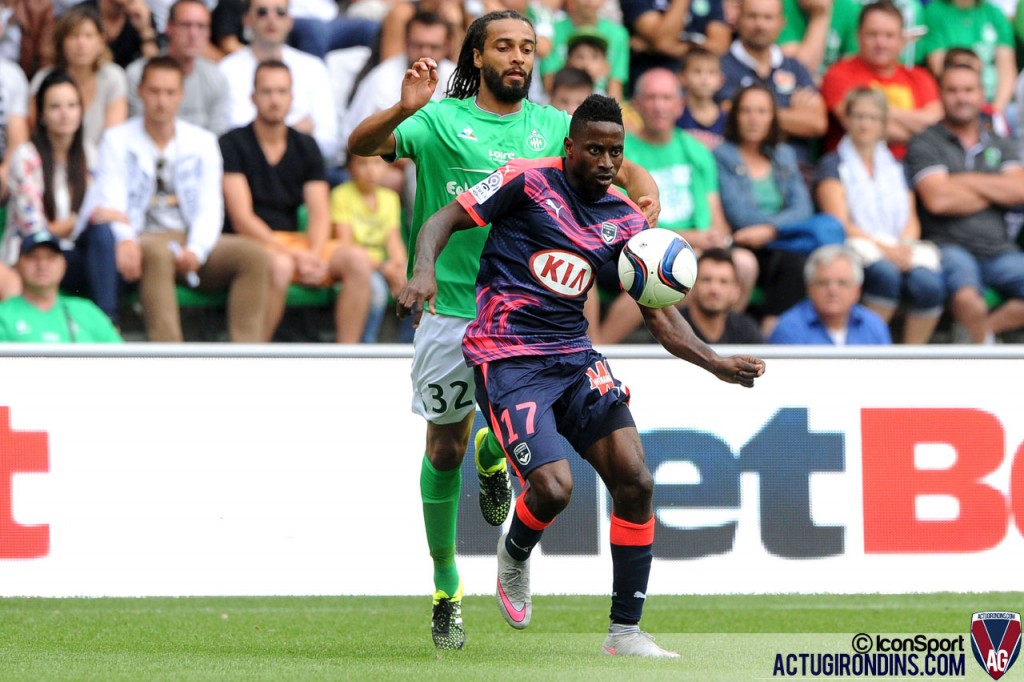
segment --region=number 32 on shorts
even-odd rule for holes
[[[443,414],[449,411],[449,400],[454,402],[454,409],[459,410],[471,407],[473,403],[471,399],[467,399],[467,395],[469,387],[467,382],[463,381],[454,381],[449,384],[447,394],[442,384],[431,383],[427,385],[431,393],[431,399],[435,404],[430,407],[431,411],[437,414]]]

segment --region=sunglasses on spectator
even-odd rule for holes
[[[272,8],[264,6],[256,8],[256,16],[260,18],[266,18],[272,11],[279,17],[283,17],[287,16],[288,10],[284,7],[276,7]]]

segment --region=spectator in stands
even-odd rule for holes
[[[85,343],[121,343],[121,337],[108,317],[89,300],[61,295],[59,290],[66,268],[66,262],[58,238],[44,231],[34,233],[20,243],[17,270],[23,283],[23,293],[0,303],[0,342]]]
[[[119,282],[114,253],[114,238],[108,221],[116,216],[97,211],[92,217],[93,225],[81,220],[83,229],[79,229],[79,215],[90,178],[90,168],[95,162],[95,149],[83,141],[81,95],[73,79],[63,71],[51,71],[44,79],[36,95],[37,121],[30,140],[19,146],[12,157],[11,180],[11,197],[8,207],[8,226],[3,239],[3,260],[11,264],[17,260],[21,241],[38,232],[46,232],[59,238],[67,261],[66,275],[60,286],[68,293],[91,298],[116,325],[120,303]]]
[[[982,74],[983,66],[981,59],[972,49],[954,47],[946,51],[943,59],[942,70],[958,64],[967,66]],[[1001,136],[1011,136],[1010,122],[1006,115],[997,112],[991,103],[987,102],[982,111],[981,118],[983,126]]]
[[[27,114],[28,85],[20,67],[12,61],[0,58],[0,206],[2,206],[7,193],[8,176],[11,156],[16,148],[29,137],[29,130]],[[0,219],[0,228],[4,225]]]
[[[430,57],[437,63],[440,83],[447,84],[456,65],[448,58],[451,28],[444,18],[431,12],[418,12],[406,24],[406,49],[404,53],[385,60],[372,68],[358,85],[354,93],[343,123],[342,139],[346,141],[358,124],[371,115],[389,107],[400,98],[402,80],[406,72],[419,57]],[[405,171],[408,165],[403,161],[398,161],[387,169],[382,185],[399,192],[407,180]],[[438,87],[434,94],[434,99],[441,99],[444,95],[444,87]]]
[[[1012,27],[1002,11],[986,0],[933,0],[925,6],[924,17],[928,31],[922,40],[921,51],[926,55],[929,68],[936,74],[941,72],[945,52],[954,47],[967,47],[973,49],[983,63],[982,78],[986,100],[991,103],[996,115],[1003,115],[1014,94],[1014,84],[1018,75]]]
[[[581,69],[589,74],[594,82],[594,91],[600,94],[606,94],[620,100],[624,98],[622,83],[611,78],[611,68],[607,56],[608,42],[604,37],[591,31],[583,31],[575,34],[569,38],[565,63],[568,67]]]
[[[20,46],[17,60],[27,78],[33,78],[38,70],[52,63],[53,56],[48,49],[53,40],[53,34],[56,24],[56,16],[52,0],[21,0],[14,3],[12,21],[20,30]]]
[[[345,16],[339,13],[339,6],[336,0],[305,0],[291,4],[293,26],[289,39],[289,45],[323,60],[329,51],[357,46],[371,46],[376,38],[380,28],[380,22],[366,18]]]
[[[630,80],[634,81],[645,71],[658,66],[677,71],[680,60],[694,43],[700,44],[720,54],[727,50],[731,32],[726,24],[721,0],[710,0],[706,3],[707,14],[693,13],[690,0],[621,0],[623,23],[629,31],[631,43],[630,68]]]
[[[337,241],[330,238],[329,191],[322,157],[313,138],[287,126],[284,120],[291,106],[292,79],[288,67],[281,61],[264,61],[258,66],[254,77],[253,98],[256,108],[256,119],[248,125],[225,134],[220,141],[224,164],[223,189],[228,218],[233,231],[261,244],[269,252],[271,277],[264,336],[268,341],[272,338],[284,312],[288,287],[294,282],[311,287],[330,286],[348,272]],[[362,296],[368,301],[368,272],[365,293],[359,284],[347,278],[336,308],[337,334],[340,343],[357,343],[362,335],[365,311],[361,319],[344,305],[351,299]],[[298,212],[304,205],[308,216],[306,231],[300,232]]]
[[[906,169],[918,196],[923,236],[939,245],[942,253],[942,264],[952,315],[967,331],[972,341],[978,343],[991,341],[994,335],[1024,326],[1024,253],[1009,239],[1005,220],[1007,209],[1024,203],[1024,174],[1016,144],[985,129],[979,121],[985,99],[980,75],[972,68],[961,65],[949,67],[940,77],[939,90],[945,113],[944,119],[914,137],[907,148]],[[1007,301],[990,312],[984,297],[986,286],[997,292]]]
[[[447,55],[457,55],[461,48],[465,32],[473,18],[464,8],[464,3],[457,0],[398,0],[382,21],[380,33],[380,60],[384,60],[407,53],[407,44],[405,40],[408,23],[417,12],[430,12],[439,16],[451,27],[451,32]]]
[[[697,336],[707,344],[764,344],[764,339],[756,323],[749,315],[735,311],[742,294],[732,255],[727,249],[711,248],[704,251],[698,259],[698,275],[694,286],[680,310],[684,318],[689,322]]]
[[[182,120],[207,129],[218,136],[227,130],[227,115],[229,91],[228,83],[216,64],[206,58],[210,32],[210,13],[203,0],[177,0],[170,8],[166,29],[167,43],[164,53],[177,61],[185,74],[185,94],[178,116]],[[129,116],[137,116],[142,114],[142,105],[138,95],[138,86],[146,57],[132,63],[127,70],[129,85]]]
[[[861,86],[848,91],[843,114],[849,130],[839,144],[837,151],[827,155],[820,163],[816,194],[819,207],[842,222],[846,232],[847,246],[859,256],[865,269],[863,291],[864,304],[889,323],[901,301],[906,301],[908,309],[903,327],[902,342],[908,344],[927,344],[943,310],[945,295],[938,249],[933,243],[920,241],[921,230],[916,211],[914,194],[908,190],[902,165],[891,155],[884,138],[887,122],[887,101],[882,91]]]
[[[228,289],[228,332],[232,341],[256,343],[264,339],[264,321],[269,280],[267,255],[257,242],[239,236],[221,234],[223,217],[222,162],[215,135],[206,130],[175,118],[184,93],[182,68],[169,56],[157,56],[146,62],[139,85],[144,114],[106,132],[94,180],[86,205],[108,208],[126,214],[128,222],[114,222],[117,265],[122,277],[129,282],[140,281],[139,294],[148,337],[152,341],[179,342],[183,338],[174,282],[181,281],[204,291]]]
[[[784,54],[797,60],[807,68],[810,73],[817,75],[822,73],[841,58],[855,53],[857,48],[857,37],[856,32],[861,4],[856,0],[782,0],[784,26],[778,40]]]
[[[714,150],[718,166],[721,195],[729,198],[724,204],[724,212],[733,232],[733,244],[752,250],[757,255],[760,271],[757,283],[766,298],[760,306],[763,332],[767,335],[779,315],[802,299],[805,292],[800,276],[807,254],[820,245],[843,242],[843,228],[836,219],[827,215],[814,215],[811,201],[801,176],[795,151],[783,142],[780,123],[773,94],[762,85],[756,84],[742,88],[733,102],[726,124],[726,141]]]
[[[21,294],[21,280],[17,273],[6,265],[0,262],[0,302]]]
[[[101,29],[111,53],[112,62],[125,69],[133,61],[141,57],[155,56],[159,51],[159,33],[148,2],[144,0],[85,0],[78,6],[89,7],[96,10],[101,20]]]
[[[625,152],[627,159],[649,171],[659,188],[662,207],[657,226],[676,231],[687,240],[698,254],[709,248],[724,248],[730,243],[730,231],[724,217],[718,191],[718,175],[713,155],[696,140],[676,127],[675,122],[682,110],[683,100],[677,76],[666,69],[654,68],[639,77],[632,101],[644,124],[636,133],[626,133]],[[605,344],[618,343],[642,323],[642,317],[634,301],[626,293],[619,293],[599,327],[591,324],[591,337],[594,342]],[[742,293],[735,302],[741,308],[745,306],[757,278],[757,260],[751,252],[741,248],[736,256]],[[617,285],[617,278],[604,276],[605,280]]]
[[[685,98],[683,112],[675,124],[712,150],[723,141],[726,114],[715,100],[715,95],[722,87],[724,82],[719,55],[695,45],[682,60],[680,80],[685,90]]]
[[[540,72],[546,89],[549,93],[553,91],[555,74],[565,66],[570,37],[582,30],[589,30],[603,37],[606,42],[606,57],[610,67],[609,80],[618,85],[614,86],[621,95],[629,78],[629,33],[623,26],[599,15],[605,0],[566,0],[565,15],[554,22],[553,48],[550,54],[540,62]]]
[[[743,0],[739,21],[738,39],[733,42],[728,53],[721,61],[726,83],[715,98],[720,102],[726,103],[732,100],[740,89],[752,84],[759,84],[772,93],[778,108],[778,126],[787,137],[802,164],[810,164],[810,141],[826,132],[827,116],[824,101],[818,92],[811,75],[801,63],[785,55],[775,43],[781,32],[783,21],[780,0]]]
[[[211,19],[211,49],[208,55],[211,60],[218,62],[226,56],[245,47],[248,43],[244,18],[246,13],[245,0],[217,0],[216,5],[212,8]]]
[[[905,156],[905,144],[911,137],[939,120],[943,113],[934,79],[925,69],[918,67],[906,68],[899,59],[905,44],[903,15],[889,2],[884,0],[866,5],[860,16],[858,31],[858,53],[833,65],[826,73],[822,83],[822,94],[832,117],[828,147],[833,150],[847,127],[844,104],[847,93],[856,87],[867,86],[880,90],[887,98],[889,115],[885,133],[892,152],[899,160]]]
[[[288,66],[293,76],[292,107],[286,121],[288,126],[315,138],[328,165],[335,165],[339,147],[338,124],[329,75],[323,60],[285,45],[285,40],[292,26],[288,0],[250,0],[245,16],[245,24],[253,32],[250,45],[231,53],[218,64],[227,81],[230,94],[228,121],[229,128],[237,128],[249,124],[255,117],[255,108],[252,99],[252,83],[258,63],[267,60],[280,60]]]
[[[885,322],[874,312],[858,303],[864,273],[855,253],[840,245],[827,245],[815,250],[809,257],[804,269],[804,278],[809,297],[782,315],[769,338],[770,344],[828,345],[890,345],[891,341],[889,330]]]
[[[571,115],[575,110],[594,90],[594,82],[588,73],[579,69],[564,67],[554,74],[550,91],[550,105]]]
[[[388,165],[380,156],[369,157],[352,156],[348,165],[352,180],[336,187],[331,193],[331,219],[335,236],[340,242],[346,271],[342,296],[351,288],[346,310],[339,309],[338,314],[343,319],[346,315],[353,321],[345,323],[357,328],[359,319],[365,319],[363,337],[364,342],[376,342],[389,293],[396,299],[406,282],[407,253],[401,234],[401,208],[398,193],[380,186],[379,181]],[[372,275],[370,282],[369,315],[363,314],[363,299],[355,299],[351,292],[365,291],[364,277]]]
[[[99,16],[93,8],[75,6],[61,15],[54,33],[54,46],[55,58],[53,66],[40,70],[31,81],[31,95],[35,95],[42,81],[50,71],[56,69],[65,71],[74,79],[82,94],[85,109],[83,119],[84,141],[97,147],[105,130],[124,122],[127,117],[127,81],[123,68],[110,62],[109,50],[104,41]],[[30,119],[35,120],[34,105],[30,100]]]

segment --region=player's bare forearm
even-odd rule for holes
[[[399,102],[391,107],[375,113],[363,120],[352,132],[348,141],[349,153],[364,156],[389,155],[395,153],[396,143],[393,134],[395,130],[401,122],[413,115],[416,111],[406,111]]]
[[[437,288],[435,271],[437,259],[450,239],[454,231],[476,226],[475,222],[468,212],[457,202],[451,202],[432,215],[424,224],[416,240],[415,259],[411,277],[396,300],[398,317],[403,319],[410,314],[414,315],[414,326],[418,325],[419,317],[427,305],[431,313],[435,312],[434,304]]]
[[[764,373],[765,365],[762,360],[749,356],[736,356],[722,357],[697,337],[688,323],[674,306],[661,309],[652,309],[641,306],[641,311],[647,328],[663,347],[675,356],[692,363],[710,372],[723,381],[752,387],[755,379]]]

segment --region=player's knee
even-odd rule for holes
[[[643,466],[627,476],[622,477],[616,484],[613,498],[616,504],[634,509],[647,508],[653,499],[654,483],[653,477],[647,467]]]
[[[573,483],[571,477],[558,471],[546,471],[542,468],[529,477],[532,500],[531,510],[541,518],[548,520],[552,519],[569,505],[573,489]]]
[[[461,438],[449,431],[436,434],[428,435],[427,446],[427,456],[433,466],[442,471],[452,469],[460,465],[468,444],[467,439]]]

